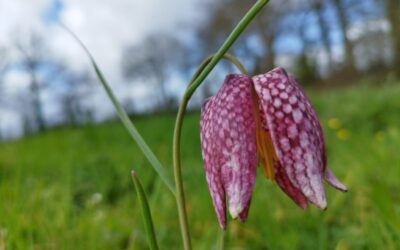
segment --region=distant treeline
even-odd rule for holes
[[[251,73],[262,73],[278,65],[288,67],[302,84],[311,86],[334,85],[351,82],[365,75],[378,75],[383,78],[400,76],[400,0],[282,0],[271,1],[267,7],[242,36],[229,52],[241,59]],[[14,46],[18,52],[18,56],[10,56],[9,50],[0,46],[0,104],[1,114],[19,114],[21,127],[20,134],[26,134],[44,130],[49,127],[62,124],[77,125],[95,120],[102,111],[94,90],[95,78],[89,68],[75,69],[56,56],[46,45],[46,39],[39,33],[33,31],[27,36],[16,36]],[[215,51],[250,6],[249,1],[237,0],[222,0],[205,3],[199,8],[204,8],[206,15],[201,22],[190,24],[193,32],[182,38],[176,34],[157,32],[143,39],[141,43],[129,45],[121,49],[122,57],[121,65],[114,66],[121,69],[121,73],[127,84],[140,84],[158,91],[149,91],[149,104],[144,109],[140,102],[131,98],[126,98],[123,103],[129,113],[174,111],[179,101],[179,90],[171,86],[171,82],[181,79],[190,79],[191,74],[202,59]],[[24,71],[27,76],[25,87],[10,95],[3,91],[7,74],[15,70]],[[212,95],[215,90],[208,85],[201,88],[200,99]],[[14,128],[5,128],[3,124],[2,135],[9,138],[7,131]],[[227,72],[231,69],[229,64],[220,64]],[[6,123],[7,116],[1,115],[0,124]]]

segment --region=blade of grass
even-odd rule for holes
[[[132,122],[124,109],[120,104],[114,94],[112,90],[106,80],[103,74],[90,52],[80,39],[67,27],[62,24],[61,25],[80,45],[86,53],[89,58],[94,69],[97,77],[100,82],[104,88],[116,111],[121,121],[131,136],[137,144],[149,161],[154,169],[159,175],[169,190],[175,195],[175,189],[172,183],[171,179],[167,174],[165,169],[142,137]]]
[[[151,214],[150,208],[147,200],[146,195],[139,179],[135,171],[131,171],[132,180],[135,186],[138,198],[141,208],[142,215],[145,227],[145,229],[148,241],[149,248],[152,250],[157,250],[158,246],[153,224]]]

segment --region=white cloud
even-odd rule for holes
[[[50,4],[51,0],[28,0],[30,1],[22,0],[0,0],[0,40],[0,44],[10,42],[10,37],[17,31],[24,31],[25,29],[29,29],[33,26],[40,25],[41,21],[39,17],[41,16],[45,8]]]
[[[183,22],[189,21],[190,22],[196,12],[195,6],[196,0],[187,1],[181,0],[166,1],[162,0],[138,0],[134,1],[130,0],[106,1],[88,0],[69,0],[64,2],[64,9],[61,15],[61,21],[73,30],[87,46],[105,72],[111,76],[118,74],[119,69],[119,65],[121,57],[121,49],[128,44],[137,43],[147,35],[160,30],[172,32]],[[82,51],[74,46],[74,42],[67,38],[68,35],[61,30],[55,30],[57,34],[54,39],[57,50],[67,56],[73,54],[74,65],[82,65],[83,57]]]
[[[29,75],[25,72],[18,70],[10,70],[4,77],[4,85],[3,87],[6,95],[11,96],[15,95],[20,92],[27,89],[28,87],[28,83],[30,79]]]

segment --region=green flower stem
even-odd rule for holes
[[[176,192],[176,198],[180,225],[184,248],[186,250],[190,250],[191,248],[190,236],[187,217],[187,216],[181,170],[180,153],[180,143],[182,126],[184,114],[189,100],[195,91],[205,79],[216,65],[223,57],[239,36],[254,18],[263,8],[267,4],[269,0],[258,0],[237,25],[229,36],[214,56],[210,59],[209,63],[203,63],[203,70],[198,70],[198,76],[194,78],[193,82],[189,85],[184,95],[180,106],[178,112],[175,125],[173,140],[173,161]]]
[[[88,56],[97,76],[97,77],[105,90],[115,109],[121,121],[127,130],[130,135],[137,144],[149,161],[154,169],[162,179],[164,183],[171,192],[176,196],[174,187],[171,179],[167,174],[166,169],[162,165],[158,159],[142,137],[130,119],[128,115],[124,109],[120,104],[114,94],[112,90],[106,80],[103,74],[90,52],[79,38],[69,29],[65,25],[61,24],[61,25],[67,32],[71,34],[74,39],[79,43]]]
[[[142,185],[135,171],[131,171],[131,174],[132,180],[135,186],[138,198],[141,208],[142,215],[144,223],[146,233],[149,247],[149,249],[154,250],[159,250],[153,224],[152,219],[150,208]]]
[[[180,224],[182,236],[185,250],[191,249],[190,236],[188,226],[186,210],[183,185],[181,174],[180,147],[181,133],[184,115],[187,105],[191,95],[187,96],[187,90],[180,105],[177,116],[174,130],[173,145],[173,152],[174,172],[176,188],[176,195],[179,217]],[[188,90],[192,86],[197,78],[212,60],[215,56],[210,56],[203,61],[193,76],[188,86]],[[247,72],[243,66],[234,56],[228,54],[224,54],[222,58],[232,62],[243,73]]]
[[[221,229],[218,228],[218,237],[217,246],[217,250],[223,250],[225,245],[225,231]]]

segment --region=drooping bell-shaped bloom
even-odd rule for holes
[[[288,75],[284,69],[277,68],[265,74],[252,77],[241,74],[232,74],[227,76],[223,85],[216,95],[206,100],[202,108],[200,125],[201,135],[202,154],[205,166],[205,173],[215,210],[221,227],[226,228],[226,195],[228,200],[230,214],[234,218],[245,220],[248,212],[255,180],[257,163],[263,167],[265,176],[269,179],[275,180],[281,189],[303,209],[310,202],[323,210],[327,206],[322,179],[341,191],[346,191],[346,187],[340,183],[326,165],[326,160],[324,140],[320,123],[315,111],[309,101],[292,76]]]

